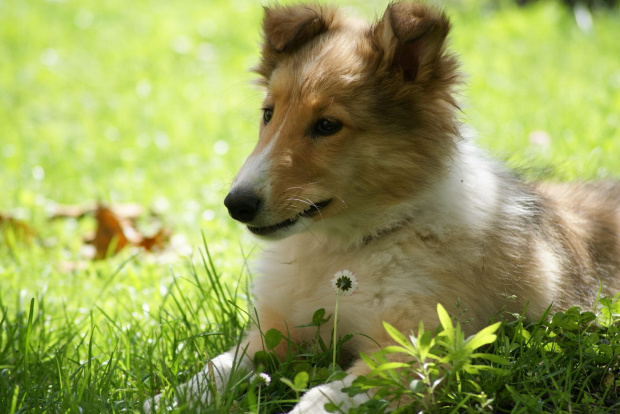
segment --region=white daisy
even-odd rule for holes
[[[255,383],[258,387],[269,386],[271,379],[269,375],[265,373],[258,373],[260,374],[256,374],[251,377],[250,382]]]
[[[358,281],[354,273],[349,270],[346,269],[336,272],[331,280],[332,287],[336,293],[340,292],[340,294],[346,296],[350,296],[354,294],[358,287]]]

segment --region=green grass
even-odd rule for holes
[[[123,412],[140,410],[141,402],[156,391],[170,390],[201,368],[205,360],[234,345],[248,317],[246,260],[256,245],[229,218],[221,204],[230,181],[255,142],[261,93],[247,84],[253,77],[247,70],[257,59],[261,5],[249,0],[203,2],[142,0],[127,2],[3,0],[0,9],[0,211],[26,220],[38,233],[38,242],[28,244],[0,231],[0,412]],[[452,42],[468,75],[462,116],[479,131],[481,146],[518,167],[531,166],[531,173],[563,179],[619,176],[620,132],[620,16],[618,11],[596,14],[591,34],[580,32],[570,12],[551,1],[520,10],[507,2],[451,2],[447,5],[454,22]],[[575,329],[540,323],[526,329],[533,340],[525,341],[518,322],[501,326],[498,340],[488,351],[511,362],[508,375],[487,372],[471,378],[494,400],[489,406],[479,390],[451,381],[436,398],[452,409],[462,400],[470,410],[611,412],[616,396],[618,340],[613,327],[592,328],[590,322]],[[151,255],[129,250],[105,261],[83,264],[80,255],[83,235],[94,226],[91,220],[47,221],[47,209],[55,203],[79,203],[96,199],[111,203],[134,201],[157,209],[175,236],[173,246],[166,255]],[[331,352],[327,346],[304,363],[292,359],[277,367],[266,364],[275,381],[261,392],[260,412],[277,412],[291,406],[298,393],[276,378],[294,379],[295,372],[308,372],[310,381],[325,381],[330,375]],[[256,406],[254,387],[242,381],[220,400],[212,412],[243,412]],[[381,12],[386,3],[353,1],[365,17]],[[548,147],[529,144],[529,134],[540,129],[552,138]],[[201,233],[208,244],[211,256],[205,255]],[[549,342],[559,343],[561,351],[549,349]]]

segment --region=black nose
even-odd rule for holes
[[[241,193],[231,192],[224,198],[224,203],[228,210],[231,217],[243,223],[251,222],[255,217],[258,211],[260,202],[260,198],[254,194],[246,192]]]

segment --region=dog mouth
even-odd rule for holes
[[[311,217],[317,214],[331,203],[332,199],[328,199],[320,202],[314,203],[308,208],[298,213],[293,217],[276,224],[262,227],[257,227],[248,225],[247,227],[249,231],[256,235],[263,236],[269,235],[281,230],[288,228],[296,224],[300,217]]]

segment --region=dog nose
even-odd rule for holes
[[[260,198],[254,194],[245,192],[243,193],[236,193],[231,191],[224,199],[224,203],[228,210],[231,217],[243,223],[251,222],[255,217],[258,211],[260,202]]]

